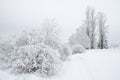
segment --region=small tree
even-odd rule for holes
[[[102,49],[107,48],[108,48],[108,44],[107,35],[107,28],[106,23],[107,19],[105,15],[106,14],[100,13],[98,13],[98,19],[97,17],[98,21],[99,33],[99,39],[98,48]]]
[[[80,43],[85,49],[89,49],[90,47],[90,40],[87,34],[86,33],[86,29],[84,25],[83,25],[76,30],[77,31],[76,35],[77,33],[76,37]]]
[[[72,53],[75,54],[76,53],[80,53],[84,52],[84,50],[89,48],[90,46],[90,41],[88,35],[87,36],[85,27],[82,26],[80,27],[76,30],[76,33],[71,35],[69,38],[69,43],[72,49]]]
[[[66,60],[67,58],[71,53],[71,52],[67,44],[62,44],[62,42],[61,42],[59,37],[57,36],[59,36],[58,31],[58,27],[59,29],[58,25],[59,26],[54,19],[53,20],[49,21],[51,20],[46,20],[43,22],[43,26],[42,30],[43,30],[45,35],[44,44],[45,44],[53,48],[54,49],[59,51],[60,55],[60,59],[62,60]]]

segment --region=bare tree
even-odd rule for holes
[[[96,19],[95,10],[93,8],[89,7],[88,7],[86,11],[86,19],[84,21],[84,25],[85,25],[87,30],[86,31],[87,34],[90,40],[90,48],[93,49],[95,48],[96,40],[95,35],[97,34],[95,33],[96,27]]]
[[[108,47],[108,44],[107,41],[108,43],[107,38],[107,34],[106,36],[107,32],[107,28],[106,23],[107,19],[105,15],[106,14],[100,13],[98,13],[97,17],[98,21],[99,33],[99,39],[98,48],[103,49]]]

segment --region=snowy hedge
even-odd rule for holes
[[[62,47],[59,49],[59,51],[61,56],[60,57],[61,60],[64,61],[67,59],[68,59],[68,58],[72,53],[72,51],[69,45],[68,44],[64,44],[60,46]]]
[[[85,48],[81,45],[72,45],[71,49],[72,47],[72,54],[81,53],[85,51]]]
[[[33,31],[29,32],[24,32],[19,35],[15,34],[18,35],[10,38],[12,39],[4,40],[0,41],[0,66],[1,64],[0,68],[3,69],[13,69],[11,70],[15,73],[32,73],[36,72],[43,76],[50,76],[56,74],[60,67],[62,61],[66,60],[71,53],[71,51],[68,45],[66,44],[62,44],[56,35],[49,33],[51,34],[42,33],[39,31]]]
[[[61,63],[60,58],[59,59],[60,55],[59,52],[49,47],[44,44],[37,44],[35,45],[29,45],[18,48],[15,52],[15,55],[14,55],[12,63],[13,65],[12,67],[16,74],[17,73],[26,73],[37,72],[41,74],[39,75],[46,76],[50,76],[56,73]]]

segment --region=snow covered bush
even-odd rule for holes
[[[71,51],[68,45],[67,44],[63,44],[59,38],[58,37],[58,33],[57,29],[58,31],[57,27],[58,29],[57,25],[58,26],[54,20],[50,21],[48,21],[44,22],[43,27],[44,36],[45,36],[44,40],[44,44],[45,44],[51,47],[56,50],[60,53],[60,59],[64,61],[64,60],[68,59],[67,58],[71,53]]]
[[[4,66],[1,66],[6,68],[13,69],[11,70],[15,73],[32,73],[36,72],[43,76],[50,76],[56,74],[60,67],[62,61],[65,61],[72,52],[71,51],[68,45],[66,44],[61,43],[61,42],[57,34],[57,31],[55,31],[56,23],[54,26],[53,23],[44,23],[46,24],[45,27],[46,27],[43,31],[41,28],[41,30],[23,31],[22,33],[18,34],[16,34],[10,37],[10,41],[9,39],[4,41],[0,41],[0,59],[1,63],[0,64],[3,65],[4,63]],[[49,27],[51,28],[48,28]],[[7,64],[7,67],[6,66]]]
[[[90,41],[88,37],[85,32],[85,28],[83,27],[81,27],[77,29],[75,34],[72,34],[69,38],[69,44],[72,50],[72,54],[81,53],[85,51],[85,49],[89,49],[90,47]]]
[[[59,39],[55,36],[51,35],[47,36],[44,40],[44,44],[45,44],[51,47],[56,50],[60,53],[60,59],[64,61],[64,59],[65,61],[70,54],[71,54],[71,50],[69,46],[66,44],[62,44]]]
[[[69,38],[69,44],[72,45],[80,45],[81,46],[82,45],[85,49],[89,49],[90,47],[90,40],[86,33],[85,32],[85,28],[83,27],[81,27],[77,29],[75,34],[72,34]]]
[[[45,34],[44,44],[45,44],[53,48],[58,50],[61,46],[61,44],[60,40],[57,38],[58,37],[52,34],[47,34],[46,36]]]
[[[72,51],[69,45],[68,44],[64,44],[60,46],[62,47],[59,49],[59,50],[61,57],[60,55],[60,59],[64,61],[68,59],[68,55],[69,57],[72,53]]]
[[[0,41],[0,67],[3,71],[3,69],[9,69],[7,68],[13,69],[11,70],[15,72],[13,73],[31,73],[36,72],[41,74],[39,75],[46,76],[50,76],[56,74],[59,69],[61,62],[61,54],[59,50],[61,48],[56,46],[62,45],[60,44],[62,43],[58,43],[57,38],[57,36],[55,40],[53,36],[51,36],[47,38],[48,35],[45,35],[45,33],[41,33],[39,30],[38,34],[35,30],[35,32],[24,32],[16,37],[15,35],[13,39],[3,40]]]
[[[29,37],[27,33],[28,32],[22,32],[21,35],[17,35],[15,42],[15,46],[18,46],[16,47],[20,46],[24,46],[29,44]]]
[[[15,53],[13,60],[13,64],[12,62],[13,66],[12,67],[16,74],[17,73],[26,73],[37,72],[41,74],[39,75],[46,76],[50,76],[56,73],[59,67],[61,62],[59,56],[60,58],[59,52],[55,50],[44,44],[40,44],[42,43],[34,45],[29,45],[18,48],[15,52],[16,54]]]
[[[85,48],[81,45],[73,45],[72,48],[72,54],[81,53],[85,51]]]
[[[0,43],[0,69],[6,69],[10,67],[11,65],[12,53],[14,49],[14,47],[10,40],[1,40]]]

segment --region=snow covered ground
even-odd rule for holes
[[[107,49],[109,50],[105,49],[107,50],[89,50],[82,54],[77,54],[70,56],[68,61],[64,62],[63,66],[59,73],[56,75],[52,77],[48,78],[43,78],[41,77],[37,74],[32,74],[20,75],[16,76],[7,72],[8,71],[0,71],[0,80],[120,80],[120,49]]]

